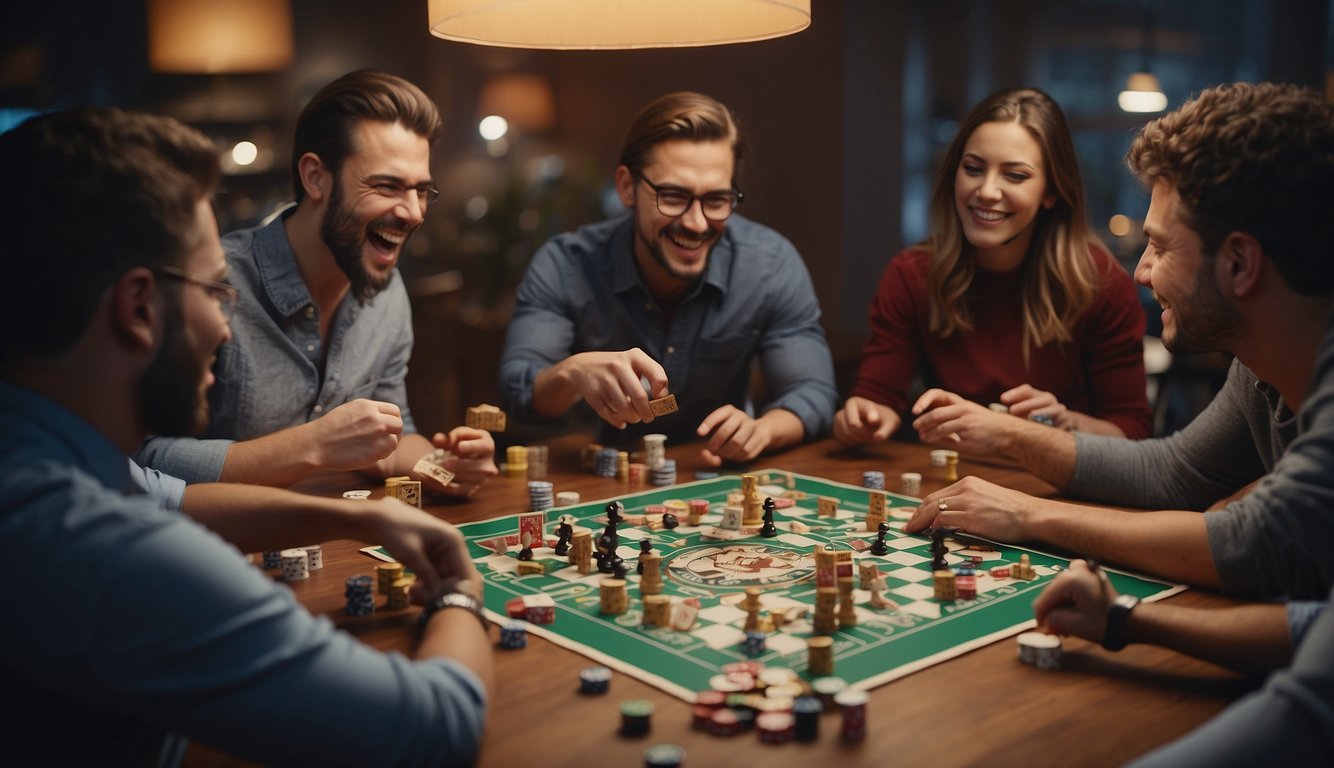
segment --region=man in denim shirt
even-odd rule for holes
[[[515,416],[551,420],[583,401],[619,435],[604,427],[603,440],[616,443],[653,431],[675,440],[709,439],[703,454],[708,463],[742,462],[824,432],[831,423],[836,397],[831,356],[819,323],[820,311],[807,270],[795,248],[782,235],[733,213],[742,196],[736,184],[743,143],[729,110],[712,97],[682,91],[660,97],[642,109],[629,130],[615,178],[619,198],[632,214],[553,238],[536,255],[518,290],[518,302],[508,333],[499,376],[507,408]],[[758,415],[749,397],[752,361],[758,358],[769,398]],[[672,392],[681,410],[657,425],[648,401]]]
[[[405,378],[413,341],[409,301],[396,265],[403,244],[422,222],[428,202],[439,195],[430,182],[429,149],[441,123],[435,105],[416,86],[396,76],[359,70],[325,86],[304,109],[295,132],[293,172],[297,204],[265,227],[233,233],[224,239],[233,283],[241,290],[233,322],[233,340],[221,349],[214,372],[218,381],[210,393],[212,420],[204,439],[153,437],[136,456],[138,462],[192,482],[223,481],[286,485],[317,469],[360,470],[378,476],[409,475],[418,459],[440,447],[455,455],[444,465],[457,476],[447,487],[422,474],[423,486],[447,495],[468,496],[495,471],[493,441],[488,432],[462,427],[428,440],[418,433],[407,406]]]

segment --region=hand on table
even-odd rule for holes
[[[492,435],[487,431],[459,425],[447,434],[437,432],[431,439],[432,444],[453,454],[441,465],[456,476],[447,486],[442,486],[432,478],[424,478],[423,483],[429,483],[431,490],[444,495],[467,498],[471,496],[488,480],[498,474],[498,469],[494,461],[495,444]]]
[[[897,429],[900,423],[898,415],[888,407],[863,397],[851,397],[835,415],[833,429],[833,437],[848,446],[882,442],[888,439]]]
[[[589,352],[576,354],[562,362],[563,374],[577,394],[593,408],[600,417],[618,429],[624,429],[628,424],[653,421],[654,417],[648,401],[663,396],[668,392],[668,379],[662,366],[637,347],[622,352]],[[649,382],[649,390],[645,391],[641,378]]]
[[[762,419],[753,419],[747,413],[729,404],[718,408],[708,415],[697,428],[697,434],[701,437],[708,437],[707,447],[701,451],[701,456],[708,466],[719,466],[725,461],[735,463],[745,463],[759,455],[773,442],[773,435],[769,424]]]
[[[1005,488],[973,476],[969,476],[945,488],[925,496],[917,511],[904,528],[909,533],[915,533],[931,528],[942,526],[1001,542],[1025,541],[1031,538],[1025,527],[1025,512],[1042,501],[1023,493]]]
[[[1119,595],[1101,573],[1092,570],[1084,560],[1072,560],[1068,570],[1058,575],[1034,602],[1034,614],[1039,629],[1050,634],[1071,635],[1095,642],[1102,642],[1106,633],[1106,618],[1109,606]]]
[[[481,578],[472,561],[465,541],[456,527],[430,514],[392,498],[355,502],[367,505],[364,539],[377,542],[417,577],[411,589],[411,600],[420,604],[430,599],[447,579],[457,578],[481,583]]]

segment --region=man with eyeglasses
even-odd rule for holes
[[[435,105],[414,84],[386,73],[366,70],[350,73],[320,89],[303,111],[296,128],[292,166],[296,204],[267,225],[230,234],[224,240],[232,281],[242,293],[232,321],[233,340],[221,349],[215,369],[217,383],[211,391],[212,421],[203,439],[153,437],[135,457],[142,464],[192,482],[223,481],[287,485],[318,469],[359,470],[376,476],[413,475],[434,492],[466,498],[495,473],[493,438],[484,431],[461,426],[429,439],[418,433],[408,408],[405,379],[413,341],[409,300],[396,266],[404,244],[423,221],[428,204],[439,196],[430,179],[429,151],[442,123]],[[456,475],[448,487],[412,468],[438,447],[453,454],[443,466]]]
[[[479,750],[493,674],[485,622],[478,621],[481,583],[457,527],[394,499],[357,501],[310,497],[287,490],[253,485],[195,484],[183,514],[140,490],[126,455],[149,434],[192,434],[207,422],[211,362],[230,335],[224,312],[236,294],[224,281],[229,272],[210,201],[220,175],[217,147],[207,137],[169,118],[100,109],[40,114],[0,137],[0,266],[23,290],[0,306],[0,410],[0,552],[11,593],[24,595],[22,616],[8,617],[0,631],[0,757],[5,765],[179,765],[190,738],[258,764],[470,765]],[[431,586],[413,587],[414,600],[427,603],[413,659],[371,648],[300,605],[292,594],[239,552],[342,537],[379,541]]]
[[[603,421],[602,442],[626,442],[647,432],[661,432],[674,441],[708,439],[702,454],[708,463],[743,462],[826,431],[832,420],[836,398],[831,356],[819,323],[820,311],[806,267],[792,244],[776,232],[734,213],[743,196],[737,182],[744,143],[728,108],[699,93],[679,92],[659,97],[641,110],[628,131],[615,177],[618,196],[631,214],[552,238],[537,252],[520,286],[499,372],[503,394],[510,414],[537,421],[557,419],[582,401]],[[648,402],[669,392],[675,395],[681,411],[656,420]],[[758,358],[768,398],[758,409],[751,401],[750,372]]]

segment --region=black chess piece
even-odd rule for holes
[[[565,556],[568,554],[573,531],[571,526],[567,519],[563,518],[557,528],[558,539],[554,549],[554,553],[559,556]]]
[[[627,572],[623,559],[613,553],[608,559],[609,569],[615,579],[625,579]]]
[[[763,524],[760,531],[760,535],[764,537],[775,537],[778,533],[774,520],[774,516],[775,504],[772,497],[767,497],[762,505],[763,511]]]
[[[622,513],[624,508],[620,501],[614,501],[608,503],[605,508],[606,517],[610,523],[620,523],[624,519]]]
[[[871,555],[882,556],[888,554],[889,550],[887,545],[886,538],[889,528],[887,522],[881,521],[878,526],[877,531],[877,538],[870,548]]]
[[[944,527],[932,528],[931,535],[931,551],[933,558],[931,565],[932,570],[948,570],[949,566],[945,559],[948,549],[944,540],[948,533]]]
[[[525,542],[522,548],[519,552],[517,556],[520,561],[531,561],[533,558],[533,553],[531,545],[531,542]]]
[[[648,538],[640,539],[640,554],[641,556],[652,552],[652,541]],[[643,564],[641,558],[637,563],[636,572],[642,576],[643,571]]]
[[[671,530],[679,526],[679,520],[677,516],[670,512],[665,512],[662,517],[662,524],[664,529]]]

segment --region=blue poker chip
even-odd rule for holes
[[[609,685],[613,675],[609,668],[603,666],[587,667],[580,672],[581,692],[587,694],[599,694],[606,693],[609,689]]]
[[[719,473],[715,471],[696,470],[694,474],[695,480],[709,480],[719,478]]]
[[[646,768],[676,768],[681,765],[684,760],[686,753],[684,749],[678,745],[665,743],[651,746],[645,750],[644,757]]]

